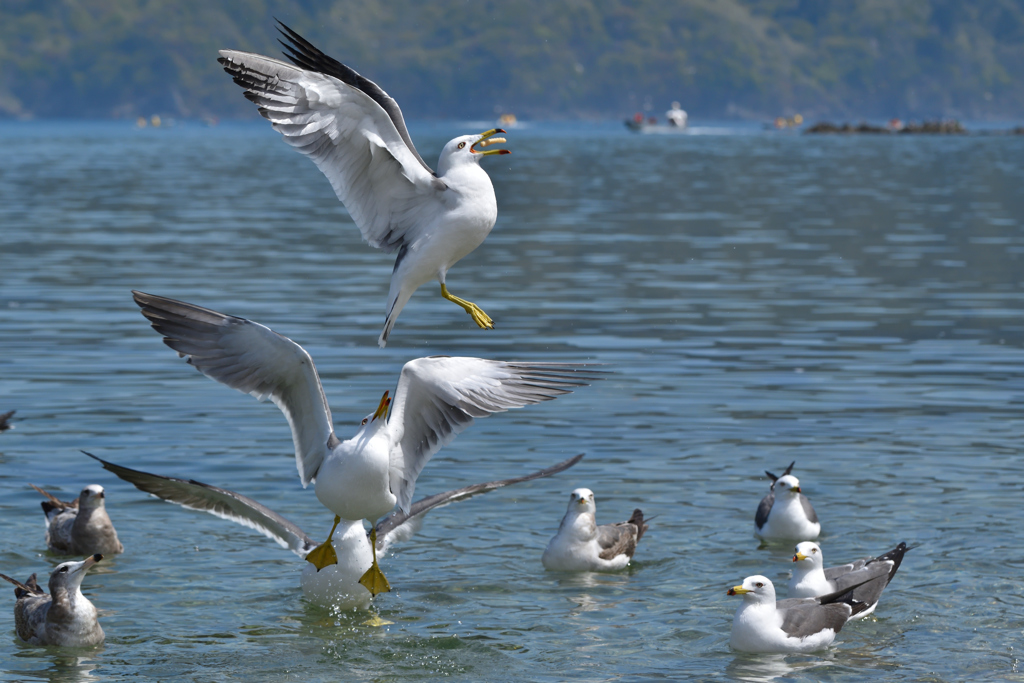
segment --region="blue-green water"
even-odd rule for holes
[[[14,635],[11,592],[0,603],[0,675],[9,680],[169,679],[205,680],[639,680],[1017,680],[1024,630],[1024,463],[1021,456],[1024,428],[1024,137],[804,137],[764,133],[639,137],[610,126],[538,126],[509,133],[510,156],[486,160],[500,201],[498,224],[486,243],[449,273],[451,292],[478,302],[498,323],[485,333],[428,285],[405,308],[386,351],[376,347],[393,259],[364,246],[323,176],[264,125],[136,130],[125,125],[39,124],[0,125],[0,412],[17,408],[16,429],[0,434],[0,571],[23,579],[60,561],[45,550],[37,484],[70,499],[84,484],[101,483],[127,552],[95,568],[83,586],[100,611],[107,642],[97,650],[68,652],[24,646]],[[434,354],[607,363],[614,376],[558,401],[482,420],[436,457],[419,479],[417,495],[533,470],[582,451],[588,456],[572,471],[435,511],[420,533],[383,561],[394,592],[377,598],[374,609],[393,625],[364,627],[365,614],[329,615],[302,602],[298,558],[249,530],[149,498],[96,466],[79,448],[129,467],[202,480],[253,496],[321,537],[331,518],[297,480],[287,425],[278,411],[199,376],[162,344],[131,302],[130,288],[171,296],[260,321],[306,345],[318,363],[341,435],[349,433],[412,357]],[[783,657],[736,654],[727,645],[735,600],[724,593],[746,575],[761,573],[785,585],[791,547],[760,549],[751,532],[754,511],[768,484],[762,472],[791,462],[822,519],[824,556],[832,563],[885,551],[903,539],[914,545],[874,616],[845,628],[828,652]],[[609,576],[544,573],[539,557],[564,512],[569,491],[582,485],[597,493],[599,521],[624,520],[635,506],[656,516],[631,568]],[[440,125],[412,131],[426,159],[466,127]]]

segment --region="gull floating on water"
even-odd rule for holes
[[[811,540],[817,538],[820,533],[821,527],[816,514],[808,498],[802,493],[799,480],[790,474],[795,464],[794,460],[787,468],[782,476],[778,477],[770,472],[765,472],[772,480],[770,491],[760,502],[755,517],[755,535],[764,540],[776,539],[799,540]]]
[[[397,506],[409,514],[416,479],[432,455],[472,424],[475,418],[556,398],[600,376],[584,364],[491,361],[477,358],[439,357],[420,358],[406,363],[399,378],[390,419],[387,414],[392,401],[387,390],[375,411],[364,418],[355,436],[343,442],[335,435],[331,413],[312,359],[300,345],[260,324],[179,301],[135,291],[134,297],[142,312],[166,343],[206,376],[259,399],[269,398],[283,411],[291,427],[299,476],[303,487],[314,481],[317,499],[336,515],[334,525],[366,519],[370,522],[372,542],[376,520]],[[391,589],[374,559],[362,582],[373,594]],[[320,569],[336,561],[330,542],[334,529],[323,546],[309,553],[307,559]]]
[[[317,543],[295,524],[256,501],[234,492],[195,481],[152,474],[117,465],[86,453],[120,478],[147,492],[164,500],[190,509],[203,511],[256,530],[304,559],[317,547]],[[332,543],[339,562],[319,571],[307,563],[301,579],[304,596],[312,602],[331,608],[366,608],[374,596],[359,581],[372,565],[374,553],[361,520],[345,522],[345,526],[335,533]],[[583,458],[582,453],[553,466],[524,476],[472,485],[430,496],[412,504],[408,512],[395,511],[375,525],[375,551],[384,555],[393,543],[407,540],[419,529],[425,514],[431,510],[503,487],[557,474],[573,466]]]
[[[556,571],[608,571],[621,569],[628,565],[634,555],[637,545],[648,527],[640,509],[635,509],[629,521],[597,526],[596,521],[596,507],[594,495],[590,489],[578,488],[571,493],[567,511],[556,534],[550,541],[541,558],[545,569]]]
[[[868,605],[867,609],[853,616],[852,619],[859,619],[867,616],[874,611],[883,591],[892,579],[900,566],[904,555],[909,549],[904,541],[891,550],[877,557],[860,559],[844,565],[823,568],[823,556],[820,546],[812,542],[802,542],[796,546],[796,552],[793,558],[795,565],[792,578],[789,583],[789,596],[797,598],[814,597],[857,587],[850,592],[853,598]]]
[[[10,420],[16,412],[15,409],[7,412],[0,415],[0,432],[2,432],[13,428],[13,424],[10,424]]]
[[[81,593],[80,586],[89,568],[102,559],[102,554],[95,554],[82,561],[61,563],[52,571],[49,581],[49,595],[39,587],[34,573],[24,584],[1,573],[0,577],[15,585],[15,623],[18,636],[29,644],[74,647],[94,646],[104,641],[104,633],[98,622],[96,607]]]
[[[40,487],[29,485],[48,499],[40,504],[46,517],[46,541],[49,549],[57,553],[78,555],[102,553],[107,554],[118,554],[125,551],[105,508],[105,493],[103,487],[95,484],[86,486],[75,500],[68,502],[61,501]]]
[[[851,617],[867,609],[867,604],[853,599],[849,589],[823,596],[776,601],[775,589],[771,581],[763,576],[756,575],[745,578],[743,583],[730,589],[727,595],[743,595],[743,602],[734,616],[730,645],[734,649],[747,652],[768,653],[809,652],[823,649],[833,642],[836,635]]]
[[[479,164],[482,157],[509,153],[504,149],[483,149],[506,139],[493,137],[504,130],[498,129],[454,138],[441,150],[436,173],[426,164],[415,149],[397,102],[376,84],[328,56],[279,21],[290,64],[266,56],[231,50],[221,50],[219,62],[289,145],[309,157],[326,176],[365,239],[374,248],[397,253],[386,309],[386,322],[377,343],[383,348],[401,310],[417,288],[435,278],[440,282],[442,296],[465,309],[480,328],[493,328],[493,320],[475,304],[450,294],[446,286],[447,270],[482,243],[496,222],[497,206],[491,179]]]

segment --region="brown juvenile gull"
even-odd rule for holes
[[[567,511],[556,534],[550,541],[541,558],[545,569],[556,571],[608,571],[620,569],[629,564],[647,527],[641,509],[635,509],[629,521],[597,526],[596,521],[596,507],[594,495],[590,489],[578,488],[571,493]]]
[[[790,474],[796,462],[792,461],[782,476],[778,477],[770,472],[765,472],[772,481],[770,491],[761,501],[755,514],[755,535],[764,540],[782,539],[803,541],[816,539],[822,530],[818,518],[809,500],[802,492],[799,480]]]
[[[164,500],[190,509],[202,511],[256,530],[304,559],[319,545],[294,523],[254,500],[234,492],[195,481],[150,474],[111,463],[86,452],[106,469],[142,490]],[[304,596],[312,602],[328,608],[366,608],[374,595],[359,581],[371,565],[373,558],[370,541],[361,521],[344,521],[334,535],[332,543],[339,562],[319,571],[306,562],[301,579]],[[557,474],[576,464],[584,456],[580,454],[548,468],[524,476],[472,485],[430,496],[413,503],[408,512],[394,511],[375,525],[376,553],[384,554],[393,543],[408,540],[421,526],[425,514],[431,510],[503,487]]]
[[[261,400],[270,398],[284,414],[291,428],[298,472],[303,487],[314,481],[317,499],[335,515],[335,524],[366,519],[374,530],[376,520],[397,506],[409,513],[416,479],[431,457],[481,417],[558,398],[601,377],[587,364],[495,361],[477,358],[438,356],[410,360],[402,368],[392,404],[387,390],[374,411],[363,418],[354,437],[343,442],[335,433],[331,412],[311,356],[297,343],[258,323],[172,299],[134,291],[134,299],[155,330],[164,336],[164,343],[188,359],[188,363],[212,379]],[[330,541],[333,530],[321,548],[310,553],[306,558],[320,570],[336,561]],[[375,559],[364,578],[366,587],[373,593],[391,590]]]
[[[734,616],[730,645],[734,649],[746,652],[767,653],[785,653],[810,652],[823,649],[832,643],[836,635],[851,617],[867,609],[868,605],[852,598],[849,589],[819,597],[791,599],[777,601],[773,584],[764,576],[756,575],[745,578],[743,583],[730,589],[726,594],[743,596],[743,602]]]
[[[910,548],[903,541],[891,550],[877,557],[860,559],[840,566],[823,568],[823,556],[820,546],[812,542],[802,542],[796,546],[796,552],[793,558],[795,564],[792,578],[789,583],[789,597],[797,598],[814,597],[848,589],[859,584],[852,592],[853,598],[867,604],[869,608],[851,617],[858,620],[874,612],[883,591],[892,579],[900,566],[904,555]]]
[[[493,321],[478,305],[450,294],[445,283],[448,269],[483,243],[495,223],[498,209],[491,180],[480,164],[482,157],[509,153],[504,149],[483,150],[489,145],[506,141],[492,136],[506,131],[499,129],[453,138],[441,151],[436,172],[427,165],[415,149],[397,102],[376,84],[328,56],[279,21],[289,64],[266,56],[232,50],[221,50],[219,62],[289,145],[310,158],[325,175],[369,246],[389,253],[397,251],[386,309],[386,321],[377,343],[383,348],[400,312],[417,288],[435,278],[440,284],[442,296],[463,308],[480,328],[493,328]]]
[[[54,569],[49,580],[49,595],[38,586],[35,573],[24,584],[1,573],[0,577],[15,585],[15,623],[18,636],[29,644],[74,647],[94,646],[104,641],[104,633],[98,622],[96,607],[80,592],[80,586],[89,568],[102,559],[102,554],[95,554],[82,561],[64,562]]]
[[[79,555],[100,553],[107,554],[120,554],[124,549],[105,508],[105,493],[103,487],[95,484],[86,486],[74,501],[64,502],[35,485],[29,484],[48,500],[41,503],[46,518],[46,542],[51,551],[63,554]]]

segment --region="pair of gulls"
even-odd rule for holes
[[[789,598],[778,602],[773,583],[762,575],[749,576],[741,584],[730,589],[727,594],[743,596],[743,600],[734,617],[730,645],[736,650],[765,653],[809,652],[826,648],[848,621],[862,618],[874,612],[882,593],[897,571],[908,548],[904,542],[878,557],[860,559],[847,564],[826,568],[820,546],[810,540],[798,543],[792,561],[796,564],[789,585]],[[810,502],[801,490],[799,480],[791,474],[795,460],[780,478],[766,471],[772,482],[770,491],[760,503],[755,518],[755,534],[763,540],[813,539],[820,534],[820,523]]]

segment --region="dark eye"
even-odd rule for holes
[[[460,142],[457,147],[460,149],[464,148],[466,144],[465,142]]]
[[[817,551],[817,549],[812,549],[812,554],[815,554]]]
[[[764,586],[764,584],[760,582],[758,582],[754,585],[758,588],[760,588]]]
[[[68,567],[67,566],[63,566],[61,567],[60,568],[60,572],[65,573],[68,571]]]
[[[367,424],[368,420],[368,418],[364,418],[361,422],[361,426],[365,426]]]

